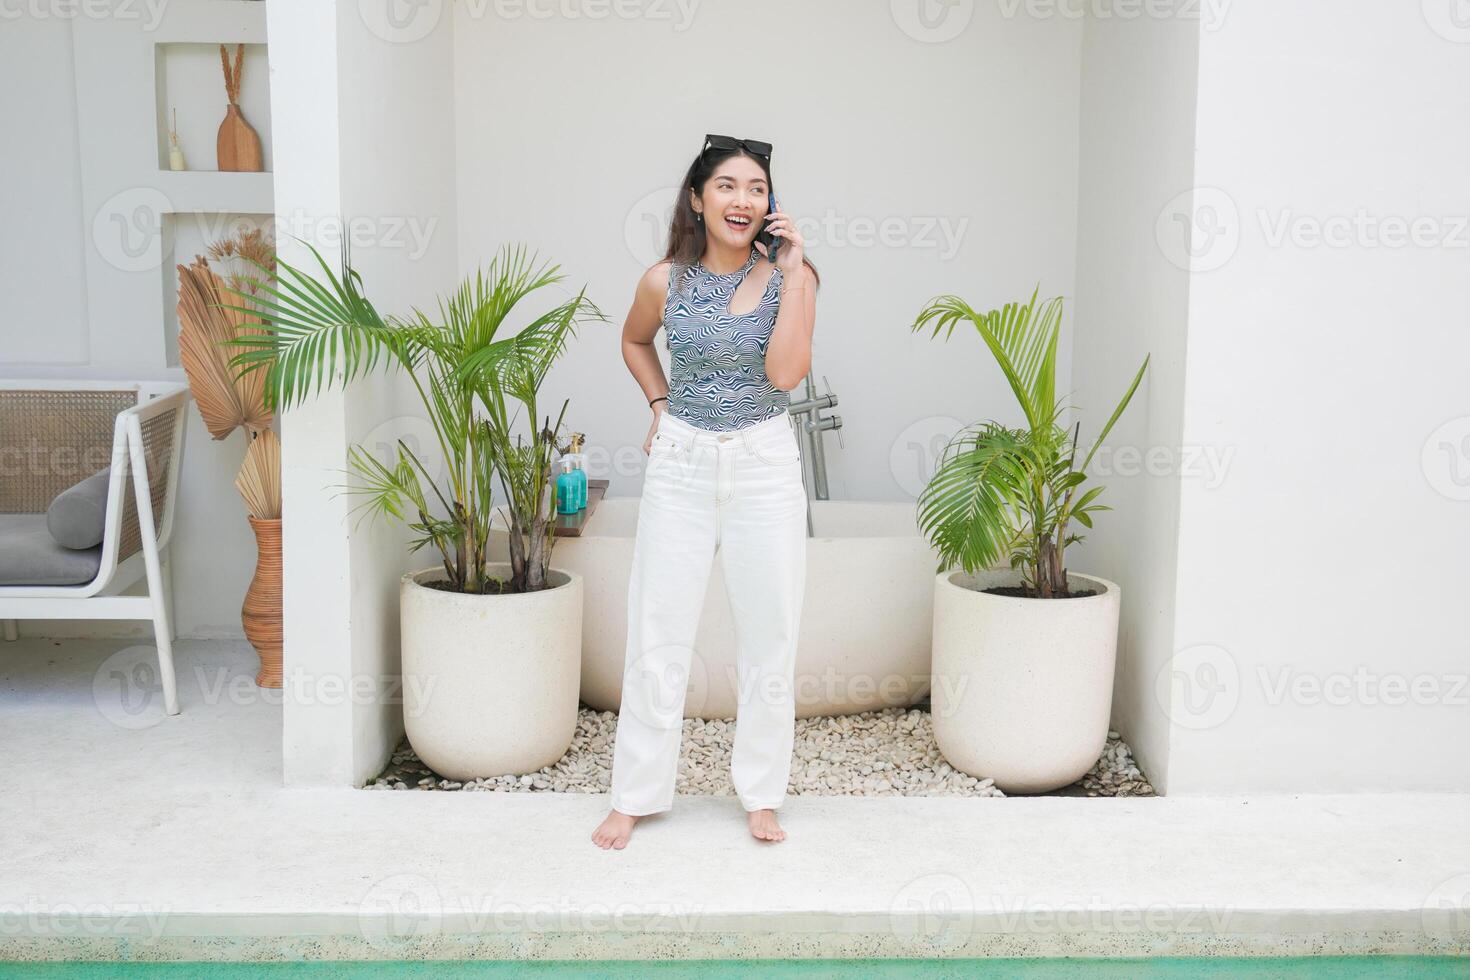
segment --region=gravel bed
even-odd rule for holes
[[[919,708],[888,708],[854,715],[798,719],[789,793],[794,796],[940,796],[1005,797],[989,778],[979,779],[955,770],[943,759],[934,740],[929,712]],[[365,789],[376,790],[608,793],[617,718],[616,712],[599,712],[582,706],[571,747],[558,762],[533,774],[492,777],[463,782],[441,778],[420,761],[406,740],[396,751],[387,769]],[[734,796],[729,771],[734,721],[685,719],[676,792],[685,795]],[[1057,791],[1057,795],[1118,796],[1151,796],[1155,791],[1133,762],[1130,748],[1111,730],[1104,750],[1095,767],[1073,786]]]

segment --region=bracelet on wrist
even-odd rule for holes
[[[667,401],[669,396],[659,396],[654,399],[649,401],[649,406],[652,407],[655,402],[662,400]]]

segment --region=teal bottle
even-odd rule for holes
[[[556,498],[556,512],[560,515],[570,515],[578,512],[577,499],[578,494],[574,475],[571,469],[571,461],[564,458],[559,461],[562,472],[558,474],[555,482]]]
[[[584,434],[580,433],[572,433],[571,447],[568,457],[571,463],[572,472],[576,482],[577,498],[577,511],[584,510],[587,506],[588,484],[585,468],[585,455],[581,450],[581,444]]]

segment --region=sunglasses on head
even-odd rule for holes
[[[705,137],[705,144],[701,151],[701,155],[709,149],[728,150],[743,149],[755,155],[762,157],[769,165],[772,149],[771,143],[756,140],[736,139],[728,136],[708,134]]]

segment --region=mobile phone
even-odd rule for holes
[[[766,246],[768,258],[774,264],[776,260],[779,239],[766,230],[761,231],[762,241]],[[769,221],[769,214],[775,212],[776,204],[773,192],[768,190],[768,214],[767,221]]]

